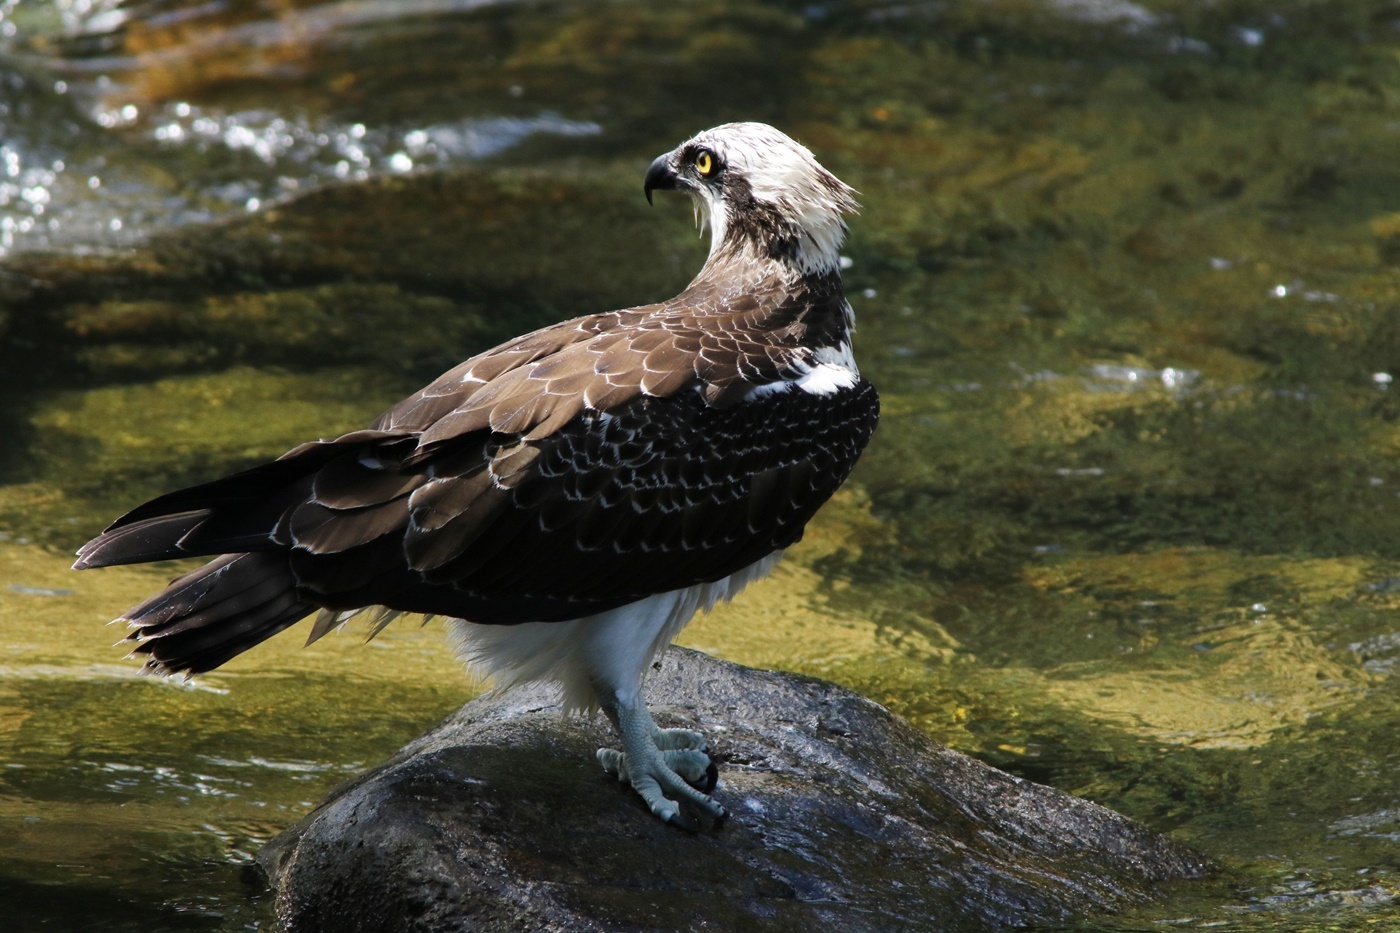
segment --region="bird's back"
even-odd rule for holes
[[[729,298],[703,282],[669,303],[581,318],[542,329],[472,358],[390,409],[369,429],[299,447],[275,462],[153,500],[120,519],[80,552],[79,566],[99,566],[175,557],[257,552],[260,558],[217,566],[222,592],[239,574],[276,575],[294,598],[274,616],[280,627],[319,608],[343,611],[374,605],[495,624],[575,619],[661,592],[720,579],[800,539],[805,523],[846,477],[875,427],[879,399],[863,378],[824,394],[805,391],[795,383],[844,316],[840,293],[773,294],[751,290]],[[179,647],[198,626],[156,628],[149,603],[126,616],[148,640],[153,661],[161,670],[207,669],[214,655],[195,661]],[[168,615],[172,599],[163,593],[154,599]]]

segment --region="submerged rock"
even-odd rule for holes
[[[704,730],[721,765],[717,797],[733,815],[724,825],[692,837],[653,819],[632,791],[603,774],[592,753],[615,742],[604,719],[561,718],[548,691],[527,689],[474,701],[383,765],[341,788],[303,821],[272,840],[257,857],[276,889],[278,916],[288,931],[487,930],[989,930],[1121,908],[1146,899],[1165,881],[1205,875],[1205,862],[1185,848],[1105,808],[999,771],[935,743],[879,705],[831,684],[798,676],[750,669],[675,647],[651,671],[646,690],[659,724]]]

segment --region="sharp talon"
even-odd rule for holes
[[[699,827],[695,822],[678,811],[665,816],[664,822],[692,835],[699,833]]]
[[[705,771],[703,780],[689,781],[687,783],[704,794],[708,795],[716,788],[718,781],[718,769],[714,761],[710,761]]]

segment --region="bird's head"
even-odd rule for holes
[[[712,230],[710,264],[729,258],[764,257],[780,262],[803,276],[833,273],[839,268],[839,250],[847,228],[841,215],[858,211],[853,190],[820,165],[808,149],[766,123],[730,123],[704,131],[654,160],[645,177],[644,188],[649,202],[652,190],[681,190],[691,195],[702,227],[707,219]]]

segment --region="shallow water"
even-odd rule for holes
[[[395,625],[367,646],[354,628],[302,652],[289,634],[188,687],[139,679],[102,624],[178,571],[174,566],[70,574],[66,554],[127,507],[180,483],[199,481],[358,425],[456,360],[530,326],[675,293],[703,258],[685,203],[642,201],[639,178],[652,157],[698,129],[731,119],[765,119],[796,135],[863,195],[847,251],[861,365],[883,393],[885,417],[866,459],[777,575],[687,630],[683,641],[729,658],[827,676],[893,707],[938,739],[1014,772],[1098,800],[1191,844],[1221,865],[1221,875],[1128,917],[1074,928],[1307,932],[1400,926],[1396,876],[1400,533],[1396,374],[1400,369],[1400,15],[1389,3],[1004,1],[977,4],[463,3],[0,2],[0,431],[0,905],[17,926],[176,931],[268,928],[271,910],[242,872],[256,848],[346,778],[375,763],[471,695],[437,628]]]

